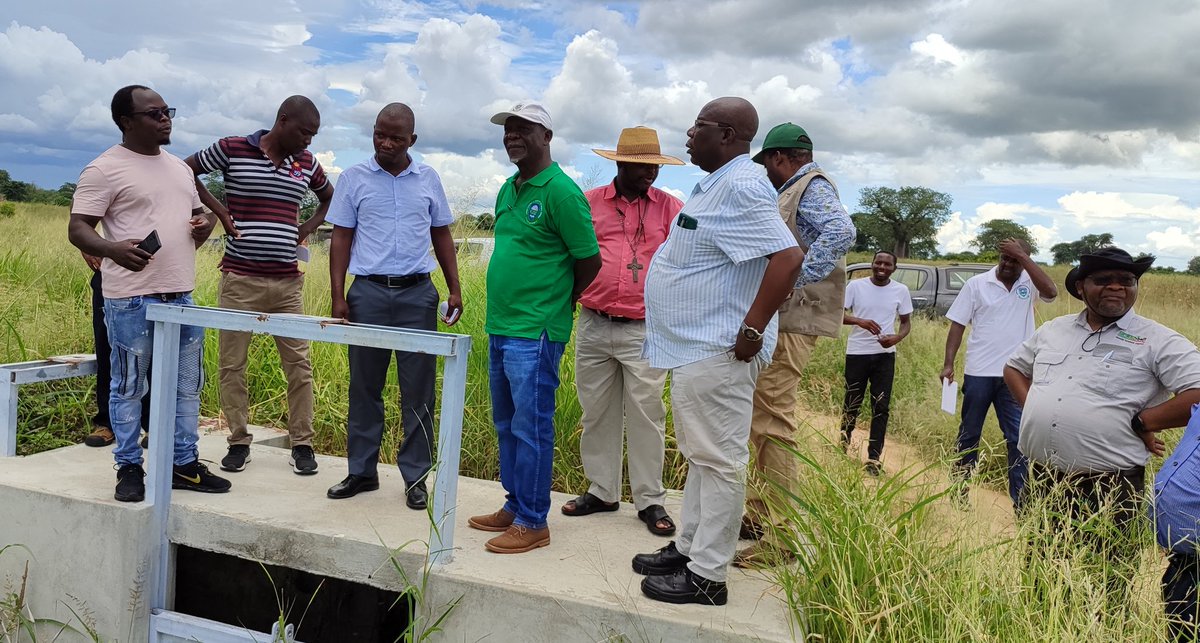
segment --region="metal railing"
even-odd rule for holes
[[[147,319],[155,322],[151,382],[151,426],[174,426],[179,364],[180,328],[184,325],[231,331],[242,331],[307,340],[432,354],[444,357],[435,481],[432,493],[432,519],[429,541],[429,556],[432,565],[442,565],[453,560],[454,516],[456,505],[468,356],[471,348],[471,336],[437,332],[343,323],[325,318],[290,314],[272,314],[183,305],[157,304],[147,307]],[[156,439],[151,441],[148,457],[146,503],[152,507],[149,544],[148,606],[153,613],[165,614],[170,573],[170,550],[167,530],[170,503],[174,440]],[[151,641],[159,640],[154,625],[149,623]]]

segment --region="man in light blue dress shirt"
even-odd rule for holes
[[[653,256],[645,282],[647,332],[644,353],[652,367],[672,370],[672,408],[677,442],[689,465],[678,538],[656,553],[635,555],[633,569],[646,576],[641,585],[644,595],[662,602],[725,605],[727,568],[735,553],[745,493],[752,400],[757,373],[771,358],[777,338],[777,310],[791,291],[804,259],[796,241],[779,216],[775,191],[748,154],[759,123],[755,108],[742,98],[719,98],[705,105],[689,132],[687,146],[693,163],[710,174],[695,187],[665,242]]]
[[[407,150],[416,142],[415,118],[409,106],[392,102],[379,113],[373,131],[374,156],[343,172],[326,220],[335,225],[330,251],[332,316],[358,323],[435,331],[439,295],[429,276],[436,266],[428,253],[431,243],[447,284],[448,320],[456,320],[462,307],[455,251],[449,226],[453,218],[438,174],[429,166],[413,161]],[[360,346],[348,347],[350,372],[347,442],[348,477],[328,490],[328,498],[342,499],[380,488],[376,469],[384,425],[383,385],[394,352],[397,367],[404,438],[397,452],[397,464],[406,484],[406,505],[419,511],[427,507],[428,494],[425,479],[433,464],[432,409],[435,402],[436,356]],[[356,277],[347,295],[344,282],[347,271]]]

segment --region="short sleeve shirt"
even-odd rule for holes
[[[554,162],[548,167],[517,188],[515,184],[518,174],[511,176],[501,188],[496,200],[494,233],[495,245],[487,270],[487,315],[485,329],[489,334],[538,340],[544,332],[552,342],[568,342],[574,324],[571,296],[574,285],[574,263],[596,255],[599,251],[588,204],[581,190]]]
[[[889,281],[885,286],[877,286],[868,278],[853,280],[847,284],[844,307],[848,310],[853,310],[854,316],[875,321],[880,327],[882,335],[890,335],[895,333],[895,320],[897,315],[910,315],[913,311],[910,292],[906,286],[896,281]],[[851,329],[848,339],[846,351],[848,355],[865,355],[896,352],[896,346],[885,348],[880,344],[875,336],[863,329],[856,326]]]
[[[1140,438],[1130,430],[1133,414],[1167,400],[1169,394],[1200,388],[1200,351],[1179,333],[1130,311],[1124,317],[1094,332],[1086,322],[1086,312],[1060,317],[1046,323],[1016,351],[1007,364],[1033,380],[1021,416],[1019,448],[1027,457],[1064,471],[1109,472],[1147,464],[1149,454]]]
[[[399,276],[432,272],[436,264],[429,251],[431,244],[430,228],[450,225],[453,219],[439,175],[429,166],[410,160],[408,167],[397,176],[381,168],[373,156],[366,161],[356,164],[342,173],[325,221],[339,227],[355,229],[350,251],[349,273],[355,275],[384,275]]]
[[[671,369],[731,351],[741,325],[761,285],[770,254],[799,245],[779,214],[776,192],[758,166],[742,154],[701,180],[679,214],[665,243],[655,253],[647,275],[645,289],[647,330],[643,353],[653,367]],[[769,363],[777,338],[778,316],[774,314],[763,332],[763,345],[756,357]]]
[[[111,299],[159,293],[188,292],[195,288],[195,243],[191,235],[190,219],[194,210],[201,207],[192,172],[182,160],[165,151],[153,156],[139,154],[119,145],[114,145],[86,166],[80,176],[71,207],[71,213],[100,218],[103,237],[110,241],[143,239],[153,231],[157,231],[162,246],[143,270],[136,272],[125,269],[106,257],[101,264],[103,295]]]
[[[203,172],[221,171],[224,176],[227,208],[241,237],[226,239],[226,250],[220,266],[223,271],[252,276],[295,277],[300,274],[297,266],[296,249],[298,242],[299,206],[308,190],[319,191],[329,185],[325,173],[310,151],[306,150],[296,155],[286,157],[282,165],[277,168],[260,148],[261,137],[268,131],[262,130],[250,135],[223,138],[194,156]]]
[[[1032,335],[1035,327],[1034,300],[1041,297],[1024,270],[1010,290],[996,276],[997,268],[993,268],[987,272],[968,279],[945,316],[952,321],[970,327],[967,343],[964,373],[971,376],[986,377],[1002,377],[1005,363],[1021,343]],[[1048,302],[1054,299],[1042,299]]]

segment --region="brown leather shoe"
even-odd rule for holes
[[[515,515],[501,508],[501,509],[491,514],[470,517],[468,520],[468,525],[473,528],[485,531],[496,532],[502,532],[507,531],[515,519]]]
[[[547,546],[550,542],[550,535],[548,527],[536,530],[517,525],[512,525],[501,535],[493,538],[485,543],[486,549],[495,553],[510,554],[525,553],[541,547]]]
[[[769,546],[760,541],[753,544],[737,552],[733,560],[733,565],[738,568],[749,569],[759,569],[777,566],[792,562],[795,558],[791,552],[781,548]]]
[[[83,439],[85,444],[90,447],[102,447],[110,445],[115,441],[115,437],[112,431],[109,427],[100,426],[96,426],[93,432]]]

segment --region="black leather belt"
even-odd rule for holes
[[[588,310],[599,316],[616,323],[628,323],[645,321],[642,319],[611,315],[602,311],[585,307]]]
[[[144,298],[149,298],[158,300],[164,302],[173,302],[189,294],[192,291],[188,291],[184,292],[158,293],[143,295]]]
[[[366,280],[379,284],[389,288],[406,288],[420,283],[429,279],[429,273],[418,273],[403,276],[381,275],[367,275]]]

